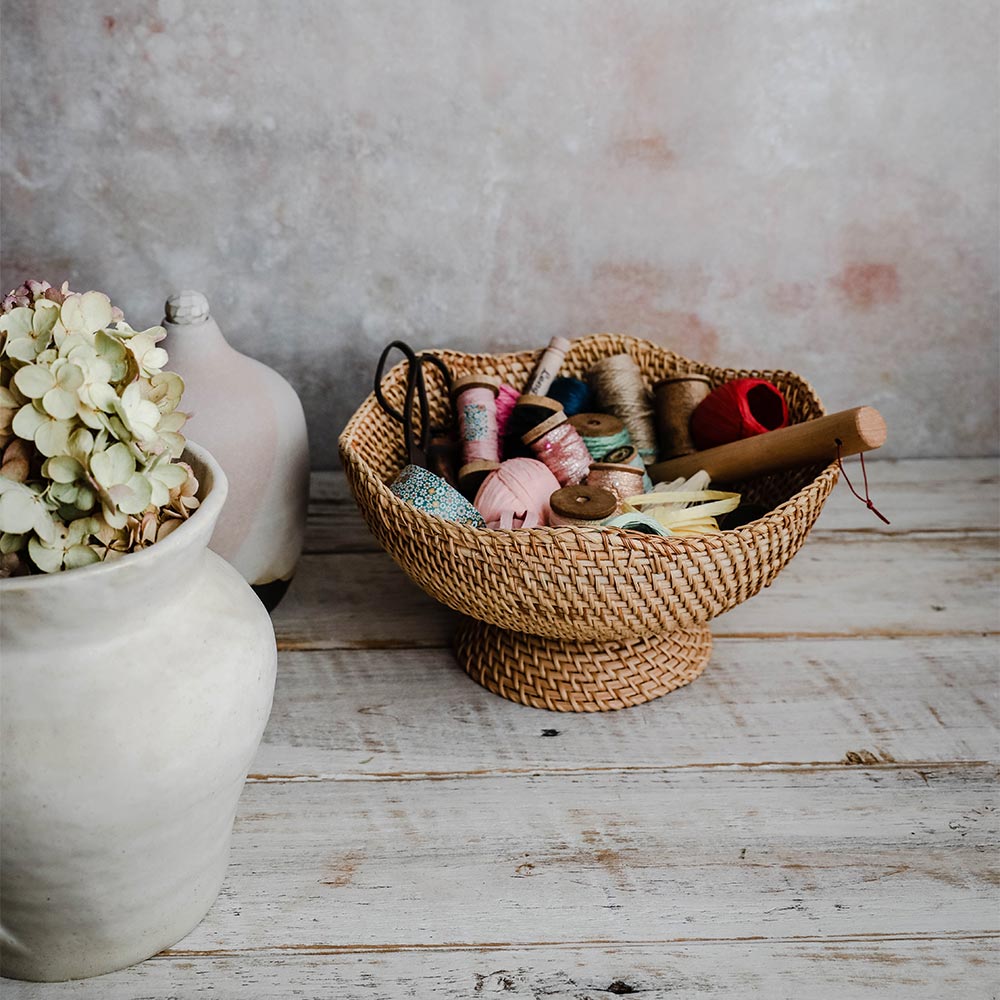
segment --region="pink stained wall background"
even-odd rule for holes
[[[614,330],[646,337],[691,357],[725,365],[792,368],[811,380],[830,410],[869,402],[890,422],[890,456],[994,455],[998,436],[998,59],[1000,6],[992,0],[511,0],[505,2],[280,0],[2,0],[0,7],[0,278],[5,290],[30,275],[108,291],[135,324],[158,323],[166,294],[183,286],[203,290],[232,343],[284,373],[304,398],[317,468],[336,465],[336,436],[366,391],[380,346],[398,335],[415,345],[492,351],[544,345],[551,336]]]

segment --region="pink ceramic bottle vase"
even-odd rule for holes
[[[198,291],[182,291],[171,296],[165,305],[166,348],[172,369],[185,379],[184,409],[191,414],[184,433],[210,451],[222,465],[230,484],[229,498],[209,546],[239,570],[269,610],[274,608],[287,590],[302,549],[309,489],[309,454],[306,424],[302,406],[294,390],[277,372],[231,348],[210,313],[207,298]]]

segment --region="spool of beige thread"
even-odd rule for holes
[[[687,374],[664,379],[654,385],[654,415],[660,460],[666,460],[693,453],[696,449],[690,434],[689,425],[691,415],[700,402],[710,394],[712,383],[707,376],[696,374]]]
[[[656,459],[656,436],[650,398],[643,379],[641,370],[633,357],[627,353],[604,358],[597,362],[590,371],[589,379],[601,409],[610,412],[622,420],[629,431],[633,443],[646,464]]]
[[[571,485],[559,489],[551,495],[549,503],[551,511],[549,522],[551,526],[599,527],[616,513],[618,502],[616,496],[608,490],[590,485]]]

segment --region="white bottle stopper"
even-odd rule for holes
[[[209,315],[209,304],[207,299],[201,292],[194,290],[183,290],[172,295],[166,300],[165,307],[166,319],[171,323],[177,325],[192,325],[203,322]]]

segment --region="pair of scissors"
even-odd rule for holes
[[[450,399],[452,383],[450,371],[440,358],[432,354],[415,351],[402,341],[392,341],[382,352],[375,372],[374,393],[381,408],[394,420],[403,426],[408,459],[410,464],[430,469],[454,486],[453,463],[455,445],[449,433],[449,427],[431,426],[424,367],[427,363],[438,369],[443,378],[445,391]],[[381,386],[388,357],[393,350],[399,350],[405,357],[408,363],[406,390],[402,413],[386,399]],[[414,423],[414,406],[418,407],[419,429]]]

